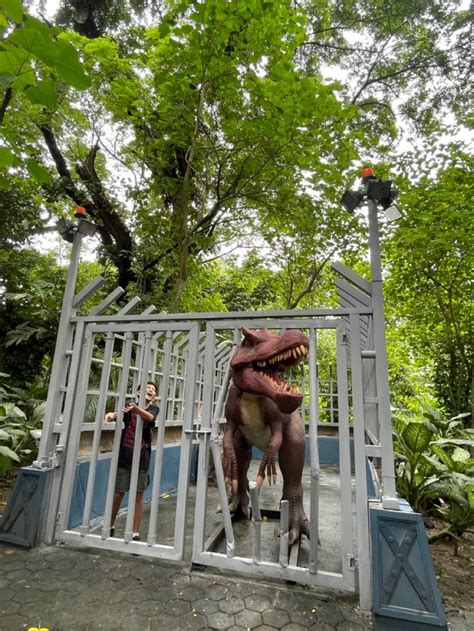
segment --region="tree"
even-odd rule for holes
[[[433,363],[436,389],[449,414],[455,415],[472,409],[473,350],[472,346],[471,289],[473,263],[472,240],[473,221],[472,206],[472,175],[473,157],[457,145],[438,146],[437,151],[421,152],[405,161],[414,164],[412,173],[407,173],[406,188],[400,202],[403,206],[405,217],[388,243],[388,264],[390,275],[387,287],[391,301],[396,302],[396,324],[416,352],[420,352]],[[415,184],[408,184],[408,176],[419,179]]]

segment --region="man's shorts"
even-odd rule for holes
[[[131,474],[131,470],[120,467],[118,467],[117,472],[115,487],[115,491],[120,492],[127,492],[130,487]],[[137,492],[142,492],[147,488],[149,481],[149,476],[148,471],[139,471],[138,473]]]

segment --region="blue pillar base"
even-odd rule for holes
[[[424,526],[421,515],[412,512],[408,505],[402,503],[402,510],[396,511],[384,510],[375,502],[370,508],[373,590],[373,608],[375,627],[376,631],[423,631],[447,629],[447,622],[437,584]]]
[[[51,470],[45,469],[41,470],[31,467],[25,467],[20,469],[0,524],[0,542],[7,543],[29,548],[41,543],[41,533],[42,525],[45,514],[45,496],[50,478],[49,474]]]

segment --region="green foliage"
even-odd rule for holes
[[[445,534],[460,535],[474,524],[474,506],[472,502],[474,463],[470,453],[474,445],[471,430],[465,429],[464,424],[469,414],[462,414],[446,420],[440,412],[432,408],[426,410],[423,417],[398,412],[394,417],[394,446],[396,463],[397,491],[406,498],[416,511],[438,515],[449,520],[449,526]]]
[[[393,328],[388,330],[393,339],[404,340],[403,344],[409,348],[409,355],[414,355],[434,366],[434,384],[440,400],[453,415],[472,408],[471,376],[473,368],[472,323],[470,296],[474,262],[471,235],[474,228],[472,208],[473,185],[472,180],[473,157],[463,148],[453,145],[441,146],[430,152],[429,160],[422,154],[409,155],[406,164],[410,166],[401,183],[404,189],[400,202],[406,215],[388,242],[387,252],[390,275],[386,288],[389,301],[393,304]]]
[[[37,452],[37,432],[41,429],[45,406],[45,402],[35,397],[35,389],[28,383],[28,389],[14,387],[10,385],[9,375],[0,372],[0,474],[4,474],[14,466],[26,466],[32,462]]]

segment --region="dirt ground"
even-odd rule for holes
[[[432,557],[439,586],[443,596],[443,600],[447,614],[454,614],[462,611],[474,612],[474,533],[466,533],[459,545],[458,556],[454,556],[454,548],[452,543],[446,540],[438,541],[430,546]],[[0,518],[4,511],[16,477],[16,471],[6,475],[0,476]],[[441,523],[435,523],[435,527],[427,532],[428,536],[435,534],[437,530],[442,528]]]

